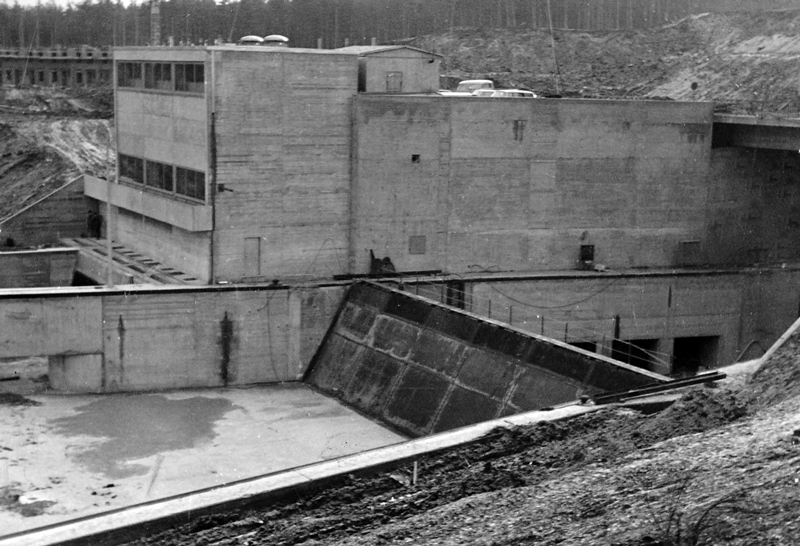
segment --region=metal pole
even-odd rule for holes
[[[111,191],[112,177],[110,165],[110,159],[109,155],[111,146],[115,146],[115,142],[109,142],[106,152],[106,160],[108,171],[106,189],[106,241],[107,263],[107,279],[106,283],[108,287],[113,287],[112,258],[112,248],[111,237],[112,233],[111,212]],[[111,137],[110,131],[108,136]]]
[[[488,318],[492,319],[491,318],[491,308],[492,300],[489,300],[488,305]]]
[[[544,315],[542,315],[541,318],[541,334],[543,337],[544,333]]]
[[[510,306],[509,309],[509,324],[513,324],[513,306]]]
[[[564,339],[565,343],[567,342],[568,338],[568,323],[565,323],[565,335]]]

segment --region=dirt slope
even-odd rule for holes
[[[734,103],[740,109],[800,112],[800,35],[800,9],[775,12],[708,14],[689,17],[680,22],[651,30],[599,32],[555,31],[555,54],[558,64],[559,88],[550,37],[548,31],[479,31],[462,29],[444,36],[419,38],[415,43],[420,47],[434,50],[444,55],[444,72],[464,77],[493,77],[504,87],[526,87],[545,94],[558,92],[566,96],[607,97],[663,97],[679,100],[709,100]]]
[[[352,478],[346,483],[300,500],[250,511],[218,514],[138,542],[157,545],[226,544],[271,545],[286,544],[365,545],[388,544],[595,545],[638,546],[698,544],[767,545],[795,545],[800,541],[800,337],[796,335],[741,389],[697,387],[665,411],[649,416],[623,408],[609,408],[572,420],[490,433],[483,441],[420,460],[418,484],[409,484],[410,468],[365,479]]]
[[[107,99],[97,100],[90,96],[72,96],[60,91],[3,89],[0,104],[0,221],[43,197],[82,173],[99,174],[106,172],[115,155],[110,147],[111,123],[108,117]]]

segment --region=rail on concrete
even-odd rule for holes
[[[418,296],[371,282],[360,282],[351,286],[333,323],[305,374],[304,381],[316,389],[343,402],[364,414],[413,437],[450,430],[488,420],[558,405],[603,392],[627,390],[668,381],[667,377],[641,369],[535,334]]]

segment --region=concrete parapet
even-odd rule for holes
[[[663,376],[578,349],[552,339],[528,333],[416,296],[365,281],[352,286],[337,318],[304,378],[310,385],[407,434],[417,436],[448,430],[482,421],[573,401],[581,395],[634,388],[666,380]]]

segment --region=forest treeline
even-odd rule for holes
[[[161,43],[198,44],[235,41],[245,35],[281,34],[289,37],[291,46],[330,48],[371,43],[373,38],[379,43],[389,43],[412,37],[445,32],[461,27],[484,28],[544,28],[573,29],[628,29],[655,26],[683,17],[690,12],[693,0],[237,0],[161,0],[160,5]],[[151,6],[148,1],[126,5],[112,0],[86,1],[61,7],[49,2],[25,8],[18,5],[0,4],[0,30],[4,47],[23,48],[87,45],[95,46],[148,45],[151,41]]]

